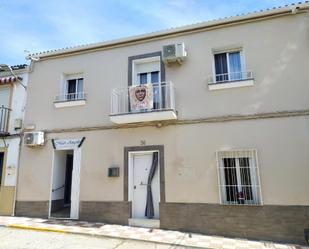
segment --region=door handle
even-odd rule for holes
[[[136,189],[136,185],[134,185],[134,189]]]

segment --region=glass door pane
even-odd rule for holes
[[[140,85],[145,84],[147,84],[147,73],[140,73],[139,76],[139,83]]]
[[[153,98],[154,104],[153,108],[156,109],[160,109],[160,96],[162,96],[160,83],[159,82],[159,71],[153,71],[155,72],[151,72],[151,83],[154,84],[153,87]]]

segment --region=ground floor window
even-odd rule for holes
[[[250,205],[261,205],[261,193],[259,177],[259,172],[257,162],[257,154],[256,150],[236,150],[234,151],[217,151],[218,165],[219,185],[221,200],[221,204],[237,204],[241,205],[245,204]]]

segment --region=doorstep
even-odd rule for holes
[[[232,248],[251,249],[309,249],[309,247],[302,247],[298,245],[288,244],[281,244],[272,242],[258,241],[234,238],[229,238],[217,236],[211,236],[192,233],[188,233],[176,231],[157,229],[125,226],[100,223],[87,222],[68,220],[50,220],[37,218],[17,217],[0,216],[0,226],[19,229],[26,229],[39,231],[52,232],[67,233],[85,235],[109,237],[113,238],[135,240],[171,245],[174,249],[179,246],[198,248],[220,249],[225,248],[234,249]]]
[[[160,220],[158,219],[140,219],[132,218],[128,220],[129,227],[130,226],[136,227],[151,228],[160,228]]]

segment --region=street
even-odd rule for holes
[[[0,227],[0,249],[89,249],[115,249],[113,248],[122,249],[132,249],[130,248],[143,249],[147,248],[154,249],[183,249],[188,247],[175,246],[171,245],[166,245],[146,242],[131,240],[127,240],[117,239],[105,237],[95,237],[62,233],[46,232],[16,229]]]

